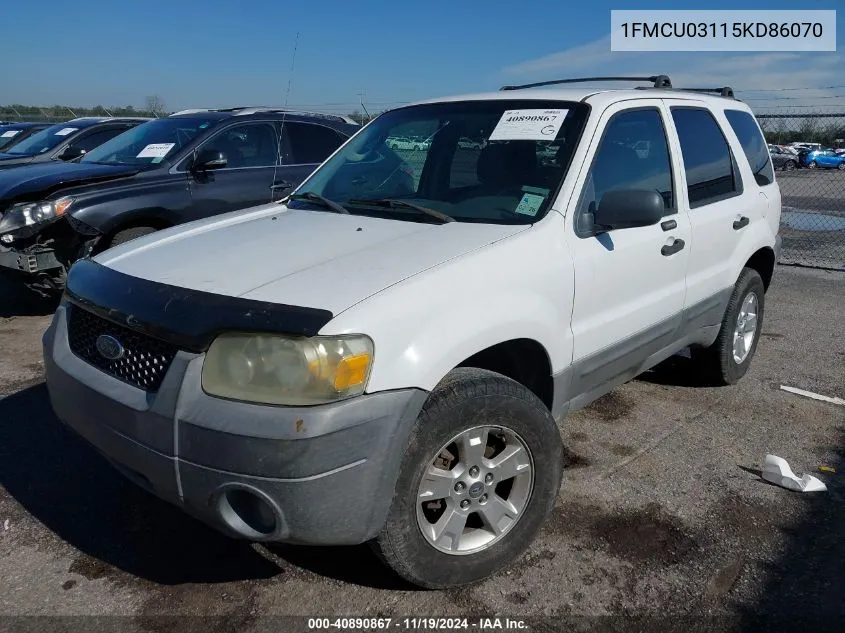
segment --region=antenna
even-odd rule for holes
[[[289,75],[289,79],[285,96],[284,105],[287,106],[292,83],[292,80],[295,64],[296,55],[298,47],[298,42],[300,33],[297,31],[296,35],[294,48],[292,57],[292,61]]]
[[[360,105],[367,120],[368,122],[371,118],[364,104],[364,98],[366,94],[365,92],[356,93],[358,94],[360,101]],[[364,123],[362,120],[362,124]]]

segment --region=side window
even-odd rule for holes
[[[774,180],[773,168],[765,140],[753,116],[748,112],[736,110],[725,110],[725,115],[742,146],[745,155],[749,163],[757,184],[761,186],[771,184]]]
[[[278,140],[275,126],[267,123],[248,123],[230,127],[211,139],[202,147],[223,152],[227,160],[227,168],[262,167],[274,167],[277,161],[278,149]]]
[[[742,191],[738,176],[735,173],[731,151],[717,122],[708,110],[696,108],[671,108],[672,115],[681,145],[690,207],[695,208],[738,195]]]
[[[96,131],[84,136],[71,144],[72,146],[80,148],[86,152],[86,153],[98,147],[107,141],[127,130],[129,128],[112,128],[103,130]]]
[[[640,189],[656,191],[663,197],[667,215],[675,212],[673,184],[669,151],[661,115],[657,109],[640,109],[617,113],[607,124],[583,188],[578,207],[580,219],[583,214],[592,214],[600,206],[602,197],[611,190]]]
[[[318,124],[300,123],[285,123],[284,135],[286,139],[284,144],[285,150],[283,157],[283,164],[314,164],[321,163],[344,142],[342,137],[332,129]]]

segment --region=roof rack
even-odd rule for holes
[[[731,98],[735,98],[734,93],[732,88],[728,86],[723,87],[711,88],[681,88],[680,90],[691,92],[696,92],[713,93],[717,94],[722,97]]]
[[[329,114],[305,110],[291,109],[280,107],[259,106],[255,107],[242,107],[216,108],[207,108],[189,109],[176,112],[169,116],[173,116],[206,112],[212,112],[231,113],[235,116],[243,116],[258,113],[283,113],[295,115],[307,116],[351,124],[360,125],[348,116]]]
[[[671,79],[665,75],[654,75],[656,76],[640,77],[593,77],[575,78],[547,81],[521,85],[507,85],[500,88],[501,91],[510,90],[517,90],[551,85],[588,82],[605,81],[621,81],[644,82],[651,82],[654,88],[672,88]]]

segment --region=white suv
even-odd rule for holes
[[[233,537],[321,545],[372,542],[383,560],[404,578],[425,587],[451,587],[477,581],[502,568],[526,549],[555,503],[562,477],[563,453],[557,420],[686,347],[706,380],[732,384],[748,370],[761,331],[765,296],[777,260],[781,198],[765,142],[749,107],[733,98],[671,89],[666,78],[655,78],[658,88],[623,90],[524,87],[425,102],[385,112],[342,146],[281,204],[277,203],[187,224],[129,242],[72,267],[65,297],[44,337],[47,382],[55,412],[133,481]],[[423,156],[394,153],[387,140],[413,133],[431,138]],[[464,137],[485,139],[482,151],[456,151]]]

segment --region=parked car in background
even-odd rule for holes
[[[769,148],[774,168],[778,170],[792,171],[799,167],[799,155],[793,151],[789,151],[779,146],[774,145],[770,145]]]
[[[77,259],[155,231],[189,221],[277,200],[288,193],[360,127],[344,117],[258,108],[195,110],[145,122],[110,140],[73,163],[55,162],[0,172],[0,267],[21,273],[30,289],[47,294],[62,289],[67,268]]]
[[[135,126],[150,120],[145,118],[91,117],[84,117],[52,125],[37,132],[0,153],[0,169],[5,169],[38,163],[46,163],[57,160],[68,161],[78,159],[107,141]]]
[[[18,122],[20,123],[11,123],[0,125],[0,153],[25,139],[35,133],[52,125],[51,123]]]
[[[821,150],[815,150],[803,153],[800,156],[801,164],[810,169],[821,168],[845,170],[845,155],[840,155],[831,149],[823,149]]]

